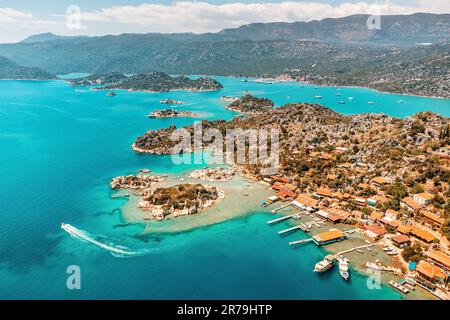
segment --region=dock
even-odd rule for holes
[[[282,230],[277,233],[281,235],[295,230],[302,228],[298,225],[284,230]]]
[[[282,206],[272,210],[271,212],[273,213],[277,213],[276,212],[285,208],[291,205],[291,203],[288,203]]]
[[[389,283],[389,285],[390,285],[403,293],[406,294],[409,292],[409,289],[408,289],[402,285],[396,282],[391,280]]]
[[[338,256],[351,252],[355,250],[366,248],[372,247],[372,246],[376,245],[376,243],[372,243],[372,244],[360,246],[358,247],[356,247],[343,251],[337,253],[336,256]]]
[[[314,240],[311,238],[307,238],[309,239],[304,239],[290,242],[289,241],[289,245],[294,245],[310,242]]]
[[[272,220],[268,221],[267,224],[271,224],[286,220],[290,218],[292,218],[298,215],[299,214],[293,214],[291,215],[283,216],[279,218]]]

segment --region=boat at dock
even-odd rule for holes
[[[339,272],[341,276],[344,280],[348,280],[349,276],[349,273],[348,262],[347,258],[343,257],[339,257],[338,261],[339,263]]]
[[[322,273],[330,269],[334,266],[335,258],[333,255],[327,255],[323,260],[317,263],[316,264],[314,268],[314,272]]]

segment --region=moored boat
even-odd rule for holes
[[[323,260],[315,264],[314,272],[322,273],[332,268],[334,264],[335,259],[334,256],[330,255],[327,255]]]
[[[348,280],[349,276],[349,272],[348,263],[347,259],[344,257],[340,257],[339,260],[339,272],[342,278],[346,280]]]

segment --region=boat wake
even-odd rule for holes
[[[147,249],[131,249],[125,246],[115,244],[109,241],[107,237],[102,236],[94,235],[82,230],[76,228],[69,224],[62,223],[61,228],[68,233],[75,239],[80,241],[94,245],[102,249],[110,252],[113,256],[123,258],[130,257],[134,257],[146,255],[154,253],[159,250],[157,248]]]

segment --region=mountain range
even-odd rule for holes
[[[119,72],[129,74],[157,71],[174,74],[244,75],[249,76],[275,76],[297,70],[300,77],[316,83],[329,83],[370,86],[378,80],[368,74],[376,70],[381,77],[393,66],[415,66],[412,72],[402,73],[419,81],[430,83],[429,87],[433,86],[434,81],[440,81],[437,96],[446,96],[448,77],[437,79],[439,74],[448,72],[448,63],[450,36],[450,14],[430,14],[418,13],[410,15],[381,16],[381,30],[368,30],[367,25],[368,15],[355,15],[342,18],[305,22],[283,23],[256,23],[214,33],[196,34],[190,33],[168,34],[153,33],[141,34],[128,34],[91,37],[83,36],[71,37],[54,35],[49,33],[32,36],[19,43],[9,44],[0,44],[0,55],[24,66],[40,68],[54,74],[61,74],[78,72],[95,73]],[[397,83],[405,80],[393,74],[392,85],[381,86],[386,90],[396,92],[404,91]],[[422,60],[430,62],[439,73],[430,72],[418,67]],[[424,89],[419,94],[433,94]],[[408,92],[416,89],[417,85],[412,85]]]

